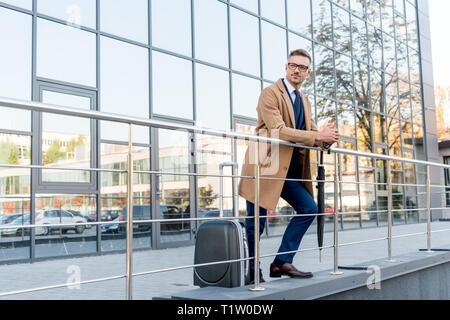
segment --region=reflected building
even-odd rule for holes
[[[334,123],[341,132],[340,148],[422,160],[435,160],[439,158],[435,127],[432,68],[427,0],[168,0],[102,1],[0,0],[0,41],[6,46],[0,53],[0,96],[197,126],[252,134],[256,125],[256,107],[260,91],[283,76],[287,56],[293,49],[304,48],[312,54],[312,75],[302,87],[312,104],[314,119],[319,126]],[[123,222],[126,211],[128,136],[128,125],[12,109],[0,106],[0,163],[14,165],[38,165],[67,169],[0,167],[0,215],[28,217],[20,223],[35,223],[38,210],[70,211],[93,221]],[[219,164],[237,161],[240,170],[248,141],[135,126],[132,130],[134,218],[144,217],[164,220],[134,233],[134,248],[155,249],[194,244],[198,221],[170,222],[170,218],[216,216],[219,210],[220,184],[219,173]],[[340,180],[339,208],[334,208],[333,184],[325,184],[326,212],[341,211],[340,226],[343,230],[387,225],[387,162],[361,156],[339,155],[339,174]],[[34,232],[0,237],[0,261],[30,261],[35,259],[125,250],[125,234],[118,229],[95,226],[80,234],[72,232],[46,235]],[[426,169],[422,166],[390,161],[395,225],[425,222],[423,187],[415,185],[425,183]],[[290,218],[276,215],[294,214],[290,205],[281,199],[276,211],[269,212],[267,236],[282,234]],[[246,215],[245,200],[233,201],[231,178],[224,178],[224,211],[229,215],[237,205],[241,215]],[[333,180],[334,163],[332,155],[325,155],[326,180]],[[313,177],[317,176],[318,152],[312,152]],[[432,169],[432,183],[440,184],[441,171]],[[439,196],[432,196],[436,207],[442,207]],[[433,219],[439,218],[441,213],[433,210]],[[100,168],[104,171],[70,170]],[[231,175],[228,166],[223,173]],[[325,227],[331,229],[331,218]]]

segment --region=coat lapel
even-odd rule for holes
[[[309,120],[307,119],[311,119],[311,114],[309,106],[309,104],[307,104],[307,100],[303,92],[301,92],[301,95],[303,104],[304,116],[305,130],[311,130],[311,125]]]
[[[283,83],[282,79],[280,79],[277,81],[277,85],[280,90],[286,106],[288,110],[290,120],[291,128],[295,128],[295,117],[291,100],[288,93],[287,92]]]

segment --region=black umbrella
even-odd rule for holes
[[[325,212],[324,195],[324,191],[325,169],[323,165],[323,151],[320,151],[320,163],[318,167],[318,173],[317,178],[318,182],[317,187],[318,191],[317,198],[318,214],[324,214]],[[323,215],[317,215],[317,236],[319,251],[319,259],[321,263],[321,259],[323,243],[324,224],[325,216]]]

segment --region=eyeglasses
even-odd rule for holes
[[[309,66],[302,65],[298,65],[293,63],[288,63],[288,68],[293,71],[294,71],[298,68],[300,72],[305,72],[309,70]]]

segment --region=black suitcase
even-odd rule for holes
[[[196,233],[194,260],[194,264],[200,264],[231,260],[244,259],[248,257],[247,239],[246,238],[245,229],[239,220],[215,220],[203,222],[199,227]],[[202,287],[210,286],[231,287],[243,286],[248,275],[248,260],[243,260],[235,262],[217,264],[198,267],[194,267],[194,285]],[[233,180],[234,216],[238,218],[237,185],[234,177]],[[223,217],[223,178],[220,178],[220,217]],[[237,163],[222,163],[219,168],[221,177],[223,173],[223,167],[228,166],[232,166],[234,176],[237,169]]]

